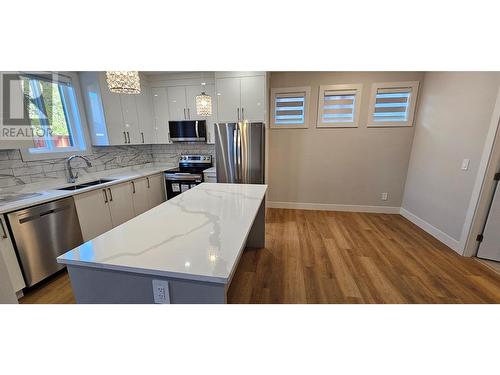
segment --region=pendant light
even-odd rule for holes
[[[201,82],[202,87],[202,91],[200,95],[196,96],[196,107],[197,115],[200,116],[204,116],[208,117],[212,115],[212,100],[211,96],[207,95],[204,90],[205,82]]]
[[[125,94],[140,94],[141,91],[140,86],[140,79],[138,71],[106,71],[106,78],[108,86],[110,91],[114,93]]]

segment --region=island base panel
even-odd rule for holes
[[[262,201],[249,233],[247,238],[246,247],[253,248],[265,248],[265,196]]]
[[[226,284],[212,283],[169,278],[126,272],[69,265],[67,266],[74,295],[77,303],[86,304],[150,304],[154,303],[152,280],[165,280],[169,282],[169,289],[170,303],[198,303],[221,304],[226,303]]]

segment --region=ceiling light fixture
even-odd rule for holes
[[[110,91],[114,93],[125,94],[140,94],[141,91],[140,86],[140,79],[138,71],[106,71],[106,78],[108,86]]]
[[[208,117],[212,115],[212,100],[211,96],[207,95],[204,90],[205,82],[201,82],[202,87],[202,91],[200,95],[196,96],[196,107],[197,115],[200,116],[204,116]]]

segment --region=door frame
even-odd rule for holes
[[[476,238],[478,234],[482,233],[493,197],[495,184],[489,182],[493,181],[495,173],[500,172],[500,88],[499,88],[494,109],[492,115],[478,171],[461,236],[460,245],[464,250],[462,255],[470,257],[476,256],[479,248],[479,243]]]

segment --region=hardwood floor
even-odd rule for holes
[[[399,215],[275,209],[268,209],[266,220],[266,249],[246,250],[243,254],[228,293],[228,303],[500,303],[500,276],[490,269],[474,259],[462,257]],[[21,303],[74,303],[67,274],[62,273],[29,293],[21,299]]]

